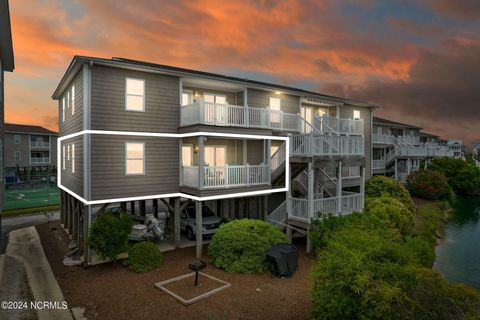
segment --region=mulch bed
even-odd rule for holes
[[[196,297],[218,288],[224,286],[224,283],[219,282],[199,274],[199,282],[197,288],[194,285],[195,276],[190,277],[178,280],[174,282],[162,285],[163,287],[176,294],[185,300],[189,300]]]
[[[191,272],[188,268],[188,264],[195,259],[195,248],[184,248],[164,253],[165,261],[161,267],[148,273],[139,274],[129,271],[120,262],[94,266],[89,268],[64,266],[62,262],[64,254],[68,251],[68,238],[58,222],[50,222],[36,227],[40,236],[44,250],[70,308],[75,307],[85,307],[87,319],[250,319],[309,319],[311,314],[311,305],[309,301],[309,270],[314,260],[305,255],[304,244],[298,243],[300,253],[298,270],[291,279],[279,279],[268,273],[257,275],[247,275],[228,273],[209,264],[203,272],[233,284],[230,288],[189,306],[184,306],[165,293],[154,287],[155,283]],[[203,260],[208,261],[208,257],[204,256]],[[207,251],[206,245],[204,251],[205,255]]]

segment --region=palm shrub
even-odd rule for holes
[[[444,173],[430,169],[422,170],[415,172],[408,176],[407,181],[407,188],[412,195],[425,199],[432,200],[453,200],[453,192]]]
[[[96,217],[96,218],[92,224],[88,241],[89,247],[93,249],[104,259],[116,260],[118,255],[128,250],[128,235],[130,234],[133,223],[130,217],[125,214],[121,214],[117,216],[107,213],[103,213]]]
[[[265,272],[267,268],[266,261],[266,254],[273,244],[288,243],[288,237],[281,231],[269,223],[260,220],[246,219],[239,220],[234,220],[223,225],[216,231],[208,248],[208,253],[214,266],[224,269],[229,272],[248,273],[260,273]]]
[[[138,273],[147,272],[152,270],[160,266],[163,262],[163,257],[161,252],[158,246],[151,242],[147,241],[136,243],[129,248],[128,253],[128,259],[124,262],[130,270]]]
[[[415,205],[407,189],[398,181],[394,179],[383,176],[373,176],[366,181],[365,186],[365,197],[379,197],[385,195],[395,198],[404,204],[412,213],[415,209]]]

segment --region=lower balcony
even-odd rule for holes
[[[182,166],[181,179],[183,186],[191,187],[197,189],[214,189],[229,188],[246,187],[262,185],[271,185],[270,175],[271,176],[269,165],[252,165],[248,164],[244,165],[230,165],[226,164],[225,166],[204,166],[202,169],[197,166]]]

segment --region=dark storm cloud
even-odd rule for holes
[[[480,0],[433,0],[429,3],[431,3],[432,8],[440,15],[449,16],[462,19],[471,20],[480,20]]]

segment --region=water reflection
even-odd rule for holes
[[[454,210],[445,231],[445,236],[436,249],[437,258],[433,267],[443,274],[452,283],[463,282],[480,290],[480,210],[480,197],[458,197],[454,206]]]

